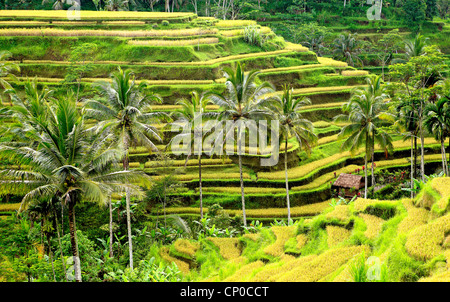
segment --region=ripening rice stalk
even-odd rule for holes
[[[251,276],[254,270],[264,266],[264,262],[263,262],[259,260],[246,264],[237,270],[235,273],[228,277],[223,280],[225,282],[240,282],[247,281]]]
[[[110,21],[102,22],[102,24],[111,25],[143,25],[147,24],[143,21],[134,21],[128,20],[126,21]]]
[[[349,221],[351,213],[348,205],[336,205],[333,210],[325,215],[325,218],[330,219],[336,219],[344,223]]]
[[[210,241],[219,248],[220,254],[224,259],[228,260],[236,258],[240,256],[241,252],[240,248],[239,247],[239,239],[237,238],[224,238],[214,237],[210,237],[206,239]]]
[[[174,13],[154,12],[119,11],[94,11],[80,10],[80,16],[81,20],[92,19],[96,20],[115,19],[156,19],[160,20],[194,16],[194,13],[172,12]],[[29,18],[35,18],[62,19],[67,20],[67,11],[63,10],[0,10],[0,17]],[[75,19],[73,22],[77,22]]]
[[[89,29],[69,30],[54,28],[44,28],[40,29],[32,28],[27,29],[15,28],[0,29],[0,36],[70,36],[74,37],[79,36],[103,36],[126,37],[142,37],[185,36],[195,36],[209,34],[216,34],[218,30],[212,29],[207,29],[197,28],[173,30],[93,30]]]
[[[328,247],[333,247],[338,244],[344,241],[350,237],[351,233],[350,231],[342,227],[335,226],[331,225],[327,225],[326,227],[327,235],[327,241]]]
[[[385,221],[383,219],[373,215],[365,214],[360,213],[359,216],[363,219],[365,224],[367,228],[364,234],[368,239],[375,239],[381,231],[382,230],[382,226]]]
[[[20,204],[22,203],[7,203],[3,204],[0,204],[0,212],[5,212],[16,211],[20,208]]]
[[[450,212],[448,214],[424,225],[417,227],[408,234],[405,246],[407,252],[413,257],[420,260],[425,261],[429,260],[445,252],[441,245],[444,241],[445,237],[450,231]]]
[[[282,282],[311,282],[318,281],[336,270],[355,256],[363,252],[368,253],[370,250],[368,246],[352,246],[350,247],[336,248],[328,250],[323,253],[304,263],[300,263],[300,265],[292,267],[292,269],[276,276],[279,277],[273,281]],[[303,257],[298,258],[302,259]]]
[[[445,271],[447,272],[437,273],[436,273],[429,277],[419,279],[418,282],[450,282],[450,271]]]
[[[128,44],[132,45],[149,46],[185,46],[203,44],[215,44],[219,43],[219,39],[217,38],[200,38],[199,39],[195,39],[173,40],[130,40],[129,39]]]
[[[161,258],[168,262],[169,264],[174,263],[175,263],[180,271],[184,273],[189,273],[189,264],[184,261],[178,259],[169,255],[169,249],[167,246],[163,246],[160,250],[160,254]]]
[[[225,37],[235,37],[244,36],[244,29],[234,29],[230,30],[221,30],[220,29],[219,34]],[[266,26],[260,27],[262,26],[257,26],[259,29],[261,34],[268,34],[272,33],[272,31],[270,27],[264,27]]]
[[[254,187],[247,187],[247,185],[244,189],[244,193],[249,194],[272,194],[285,193],[285,189],[279,188]],[[227,193],[230,194],[241,194],[241,188],[239,187],[206,187],[204,189],[203,187],[203,192]]]
[[[40,25],[49,24],[49,22],[41,21],[0,21],[0,26],[3,25],[11,26],[24,25],[31,26],[29,25],[34,25],[38,26]]]
[[[277,257],[282,255],[284,251],[284,246],[286,242],[289,238],[293,237],[296,230],[296,226],[272,226],[271,231],[275,234],[276,238],[276,241],[268,246],[264,248],[264,253]]]
[[[424,208],[415,207],[410,199],[406,199],[402,201],[407,210],[408,215],[402,220],[398,226],[398,233],[407,233],[411,231],[420,226],[427,224],[430,217],[430,212]]]
[[[240,27],[244,26],[255,25],[257,24],[256,21],[252,20],[221,20],[214,25],[217,27]]]
[[[431,183],[432,188],[436,190],[441,196],[441,197],[437,203],[437,205],[441,210],[448,208],[450,204],[450,178],[444,178],[438,177],[440,178],[434,178]]]
[[[348,65],[346,62],[338,61],[331,58],[325,57],[319,57],[317,58],[319,62],[319,63],[325,65],[325,66],[340,67],[347,67]]]
[[[175,241],[173,245],[177,252],[186,255],[191,258],[195,256],[195,254],[199,248],[199,246],[198,242],[193,242],[186,239],[184,239],[180,238]]]
[[[342,76],[365,76],[369,74],[369,72],[364,70],[343,70],[341,73]]]

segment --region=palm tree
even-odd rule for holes
[[[352,96],[348,103],[344,104],[343,111],[350,113],[347,115],[339,115],[334,119],[337,121],[345,121],[351,123],[344,126],[338,136],[338,138],[346,138],[342,145],[342,150],[349,150],[353,153],[361,147],[365,148],[364,162],[365,182],[365,198],[367,198],[367,170],[368,154],[372,154],[372,180],[374,177],[374,151],[375,143],[377,143],[386,151],[392,148],[392,139],[388,134],[380,129],[380,125],[386,117],[384,109],[384,100],[386,95],[380,93],[377,87],[377,79],[373,80],[368,79],[369,86],[365,89],[357,89],[353,91]],[[374,179],[371,184],[374,185]]]
[[[300,112],[302,107],[311,103],[309,99],[303,96],[296,99],[293,96],[293,91],[286,85],[283,90],[283,95],[270,107],[273,114],[273,118],[279,121],[279,124],[281,128],[281,139],[284,139],[285,143],[284,161],[286,189],[286,197],[288,213],[288,224],[290,224],[290,206],[289,193],[287,156],[288,150],[288,142],[289,138],[294,137],[300,145],[300,150],[303,146],[309,155],[311,149],[311,145],[317,141],[317,137],[314,133],[313,126],[311,122],[305,118],[303,116]]]
[[[49,200],[56,197],[63,203],[68,206],[70,235],[72,254],[74,258],[75,276],[76,281],[81,282],[81,268],[78,250],[74,209],[76,204],[83,201],[94,202],[101,204],[106,203],[108,196],[113,192],[118,191],[131,190],[135,193],[140,193],[139,187],[130,183],[145,180],[145,175],[135,172],[123,171],[115,172],[111,170],[121,158],[121,153],[113,146],[110,134],[104,132],[97,135],[85,128],[83,118],[78,112],[74,101],[70,99],[54,100],[47,108],[48,112],[47,121],[35,128],[32,122],[22,119],[23,129],[27,131],[29,139],[35,141],[35,148],[5,142],[0,145],[0,157],[21,164],[25,164],[31,169],[27,170],[8,169],[0,172],[0,191],[6,187],[10,191],[24,194],[19,212],[37,200]],[[16,117],[21,118],[21,111],[15,111]]]
[[[443,171],[445,175],[449,175],[448,163],[447,162],[445,147],[445,141],[446,137],[450,136],[450,100],[446,98],[441,98],[435,103],[430,103],[426,104],[424,111],[424,125],[428,131],[428,132],[433,134],[436,140],[440,141],[441,145],[442,163]]]
[[[256,78],[259,73],[258,71],[251,71],[246,73],[239,62],[234,69],[228,67],[224,68],[226,80],[226,96],[214,94],[209,96],[213,103],[221,107],[222,110],[219,112],[218,119],[223,122],[227,120],[237,123],[238,139],[237,143],[238,151],[242,205],[244,226],[247,225],[246,221],[245,206],[244,187],[242,167],[242,135],[246,125],[246,121],[256,121],[270,116],[263,106],[269,101],[273,99],[274,88],[270,83],[264,82],[258,85],[256,83]],[[235,128],[231,127],[227,134],[226,132],[226,137],[234,136]]]
[[[2,87],[5,91],[6,92],[12,91],[13,89],[9,82],[3,78],[7,77],[11,78],[13,80],[17,80],[17,79],[12,73],[12,71],[15,71],[20,72],[20,66],[15,63],[6,61],[11,57],[11,53],[6,51],[0,51],[0,87]],[[1,104],[1,98],[0,100],[0,106]]]
[[[420,105],[413,99],[411,100],[404,100],[399,103],[396,108],[398,121],[403,128],[400,133],[402,133],[406,130],[411,141],[411,175],[410,179],[411,183],[411,198],[414,198],[414,178],[417,173],[416,172],[417,162],[416,164],[417,154],[417,141],[419,132],[418,117],[418,113],[417,109]],[[407,137],[405,134],[405,140]]]
[[[356,34],[349,33],[348,35],[343,35],[342,33],[339,37],[334,40],[332,45],[333,51],[333,55],[340,59],[344,59],[349,65],[354,66],[356,62],[362,62],[358,55],[360,51],[359,42],[356,38]]]
[[[110,130],[115,136],[117,142],[122,149],[123,169],[129,171],[129,157],[128,153],[130,146],[139,144],[155,151],[159,151],[153,142],[153,138],[161,142],[161,139],[156,128],[149,123],[158,119],[165,115],[161,113],[151,112],[151,103],[158,102],[162,101],[158,96],[144,91],[146,83],[136,84],[134,74],[129,70],[124,71],[119,67],[118,71],[111,75],[112,83],[98,83],[98,87],[104,98],[97,100],[88,100],[86,103],[86,117],[99,121],[95,128],[99,130],[104,129]],[[133,256],[130,209],[130,198],[128,190],[126,196],[127,225],[128,231],[129,255],[130,267],[133,271]]]
[[[205,133],[203,126],[203,118],[208,118],[217,117],[217,112],[210,112],[206,113],[206,106],[212,101],[207,97],[208,93],[199,94],[198,92],[194,91],[190,94],[192,95],[191,100],[181,99],[175,103],[182,107],[171,115],[177,119],[173,124],[177,124],[182,123],[190,132],[184,131],[172,138],[171,142],[175,139],[181,139],[185,137],[190,140],[191,149],[188,152],[185,165],[186,165],[189,158],[193,153],[198,155],[199,169],[199,187],[200,209],[201,219],[203,219],[203,209],[202,186],[202,176],[201,171],[202,167],[201,162],[203,149],[202,148],[203,140]]]
[[[417,33],[413,40],[404,40],[405,48],[404,58],[403,59],[399,58],[392,60],[392,64],[403,63],[405,63],[409,61],[412,57],[416,57],[422,55],[424,52],[424,48],[427,46],[428,42],[428,38],[419,33]]]

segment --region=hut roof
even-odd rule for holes
[[[364,186],[364,181],[363,176],[350,174],[342,173],[342,175],[341,173],[335,182],[334,182],[333,186],[341,187],[346,188],[354,188],[359,189]]]

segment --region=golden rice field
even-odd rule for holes
[[[170,46],[187,46],[191,45],[208,44],[215,44],[219,43],[219,39],[217,38],[200,38],[199,39],[195,39],[173,40],[130,40],[129,39],[128,44],[132,45],[147,46],[163,46],[161,47]]]
[[[175,12],[169,14],[162,12],[146,12],[124,11],[93,11],[79,10],[81,20],[96,19],[94,20],[109,19],[148,19],[150,20],[155,19],[159,20],[164,19],[169,19],[184,17],[192,17],[196,16],[192,13]],[[61,19],[68,20],[68,12],[61,10],[0,10],[0,17],[29,18],[56,19]]]
[[[221,258],[216,275],[204,277],[201,268],[185,270],[185,276],[192,281],[259,282],[312,282],[316,281],[335,282],[352,282],[356,277],[355,273],[361,259],[368,261],[370,256],[376,260],[365,265],[381,265],[377,270],[386,272],[376,277],[386,281],[400,281],[397,270],[404,270],[405,275],[409,268],[392,263],[393,257],[398,257],[400,252],[403,259],[416,259],[431,268],[426,273],[415,277],[415,281],[427,282],[448,281],[450,269],[450,250],[446,242],[450,227],[449,213],[439,217],[416,218],[423,213],[415,212],[418,210],[430,213],[427,209],[416,206],[410,199],[391,201],[358,198],[351,204],[332,207],[324,203],[324,209],[311,218],[300,220],[290,226],[274,225],[256,233],[249,233],[240,237],[226,238],[209,237],[204,239],[216,247],[216,253]],[[203,250],[207,245],[192,246],[183,239],[173,244],[176,253],[203,258],[203,253],[212,253],[210,249]],[[365,211],[369,208],[383,210],[390,204],[398,209],[393,217],[387,220]],[[450,178],[441,178],[435,185],[450,185]],[[173,257],[177,254],[170,254],[170,249],[165,249],[166,253],[165,258]],[[290,252],[293,246],[299,251],[294,254]],[[403,251],[398,251],[398,245],[403,246]],[[414,223],[413,219],[419,219],[421,223]],[[189,266],[186,261],[181,267]],[[247,209],[249,217],[252,209]],[[392,224],[396,220],[401,224]],[[344,223],[339,225],[337,221]]]
[[[179,37],[198,36],[212,34],[210,35],[217,34],[217,30],[213,29],[193,28],[174,30],[104,30],[78,29],[70,30],[54,28],[29,28],[25,29],[17,28],[2,28],[0,31],[0,36],[59,36],[68,37],[91,36],[102,36],[125,37]]]

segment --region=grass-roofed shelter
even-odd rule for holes
[[[339,194],[343,193],[344,197],[352,197],[358,194],[360,189],[365,187],[365,181],[363,176],[359,175],[343,173],[342,172],[334,183],[333,182],[332,188],[338,191]]]

